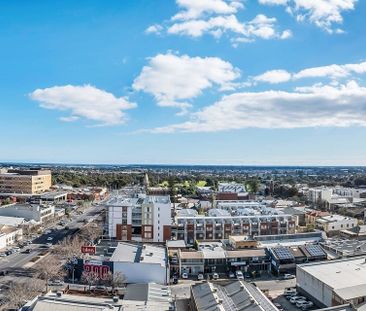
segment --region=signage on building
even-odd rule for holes
[[[84,254],[89,254],[94,255],[96,252],[96,247],[94,246],[81,246],[81,252]]]
[[[88,273],[95,273],[98,275],[99,279],[103,279],[107,276],[110,271],[110,270],[109,266],[103,265],[102,265],[84,264],[84,271]]]

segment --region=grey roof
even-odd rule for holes
[[[223,285],[208,283],[204,283],[192,286],[192,292],[198,311],[207,311],[216,310],[235,311],[241,310],[252,311],[278,311],[278,310],[261,291],[251,284],[241,281],[235,281],[227,285]]]

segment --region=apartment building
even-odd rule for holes
[[[49,170],[28,169],[28,170],[7,169],[2,169],[0,172],[0,194],[38,194],[49,190],[51,186],[52,182],[51,177],[51,171]]]
[[[228,239],[230,235],[243,235],[258,236],[265,235],[288,234],[295,232],[295,220],[293,216],[285,214],[279,211],[260,204],[254,205],[250,208],[249,207],[242,209],[237,207],[237,202],[230,206],[227,203],[225,209],[211,209],[206,215],[200,215],[194,210],[184,209],[179,212],[176,217],[172,229],[172,236],[179,240],[183,240],[190,245],[196,240],[215,240]]]
[[[119,195],[113,195],[106,203],[108,214],[108,233],[111,238],[123,241],[131,241],[129,240],[148,242],[163,242],[171,239],[171,204],[169,196],[152,196],[144,194],[140,194],[133,196]]]

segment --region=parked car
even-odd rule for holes
[[[295,277],[295,275],[291,274],[284,274],[283,279],[294,279]]]
[[[301,300],[297,300],[296,303],[296,307],[301,308],[303,304],[307,303],[307,300],[305,299],[299,299]]]
[[[287,287],[289,288],[285,288],[284,293],[285,296],[289,296],[287,295],[292,296],[297,295],[297,292],[296,288],[292,287]]]
[[[48,236],[47,241],[52,241],[53,239],[53,237],[49,237]]]
[[[182,273],[181,277],[183,278],[181,279],[188,279],[188,273]]]
[[[1,270],[0,273],[1,276],[4,276],[8,274],[8,271],[6,270]]]
[[[244,279],[244,275],[243,275],[242,271],[238,270],[235,274],[236,274],[236,278],[240,280],[243,280]]]
[[[275,307],[280,311],[281,311],[285,310],[283,309],[281,304],[276,302],[274,302]]]
[[[6,257],[8,255],[4,252],[2,253],[0,253],[0,257]]]
[[[234,272],[229,272],[228,275],[229,278],[235,278],[235,276]]]
[[[217,273],[213,273],[212,278],[214,280],[220,279],[219,278],[219,274]]]
[[[291,302],[289,303],[296,304],[297,301],[300,300],[305,300],[306,302],[306,297],[302,296],[295,296],[291,297],[289,301]]]
[[[197,277],[198,280],[204,280],[204,275],[201,273],[199,273]]]
[[[314,302],[308,301],[304,303],[303,303],[300,308],[304,311],[309,309],[313,307],[314,304],[312,303]]]
[[[27,254],[31,253],[31,249],[30,248],[26,249],[23,253],[27,253]]]

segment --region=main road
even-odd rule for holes
[[[99,204],[100,205],[93,205],[82,213],[81,215],[73,214],[70,222],[66,223],[65,226],[60,226],[56,224],[52,227],[45,229],[45,231],[49,230],[50,232],[48,234],[44,233],[39,236],[33,240],[31,245],[22,249],[18,252],[8,256],[0,258],[0,273],[5,270],[10,272],[17,269],[24,267],[28,263],[36,256],[43,252],[48,248],[46,244],[50,242],[53,246],[66,237],[66,236],[74,234],[77,231],[87,222],[96,218],[103,211],[103,206]],[[26,248],[30,248],[32,252],[28,253],[24,252]],[[52,240],[47,240],[50,236]]]

